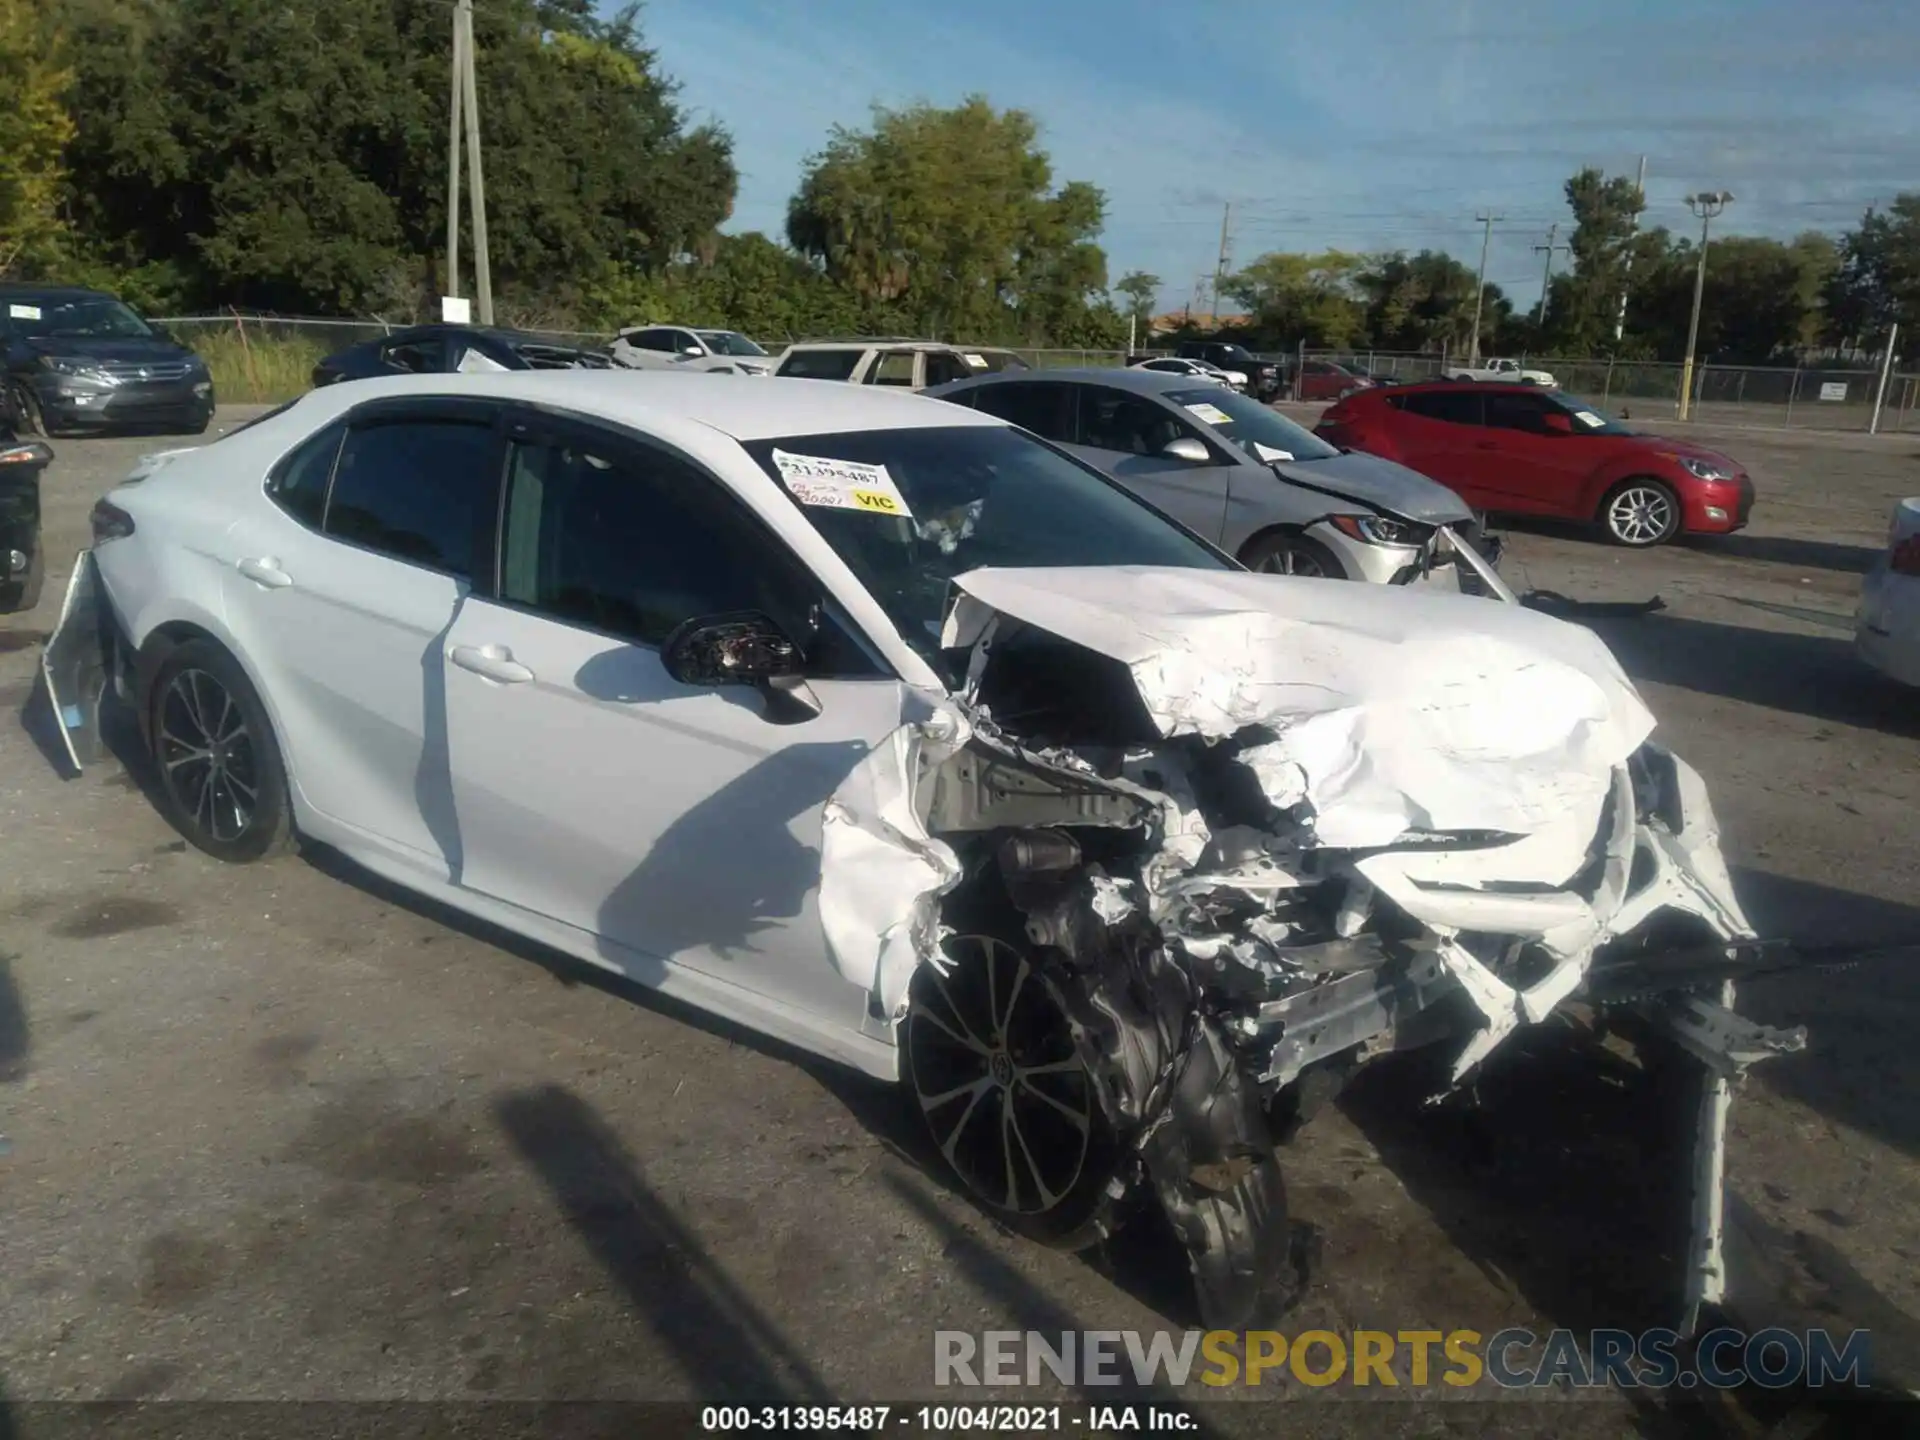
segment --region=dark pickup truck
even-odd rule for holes
[[[1190,341],[1181,343],[1175,353],[1180,358],[1205,361],[1224,369],[1244,373],[1248,378],[1248,393],[1262,401],[1271,401],[1281,392],[1285,378],[1281,366],[1274,362],[1261,360],[1241,345],[1227,342]]]

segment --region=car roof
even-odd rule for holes
[[[0,282],[0,296],[31,296],[56,299],[117,299],[111,293],[86,287],[24,282]]]
[[[354,404],[381,398],[455,396],[520,401],[620,423],[693,422],[740,441],[863,430],[914,429],[1005,424],[994,417],[893,387],[848,386],[845,382],[773,378],[748,383],[733,375],[632,370],[540,370],[455,374],[406,375],[356,381],[311,392],[313,396],[340,397]]]
[[[1096,383],[1131,392],[1157,394],[1195,388],[1193,376],[1131,367],[1061,367],[970,376],[929,389],[928,393],[937,395],[949,391],[997,384],[1059,382]]]
[[[933,351],[957,351],[965,348],[942,342],[910,339],[902,337],[871,337],[833,340],[795,342],[787,348],[793,350],[846,349],[864,349],[878,346]]]

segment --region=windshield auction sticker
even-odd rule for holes
[[[1191,413],[1208,424],[1219,425],[1232,423],[1232,416],[1211,403],[1201,402],[1184,407]]]
[[[882,515],[912,518],[910,509],[884,465],[872,465],[821,457],[792,455],[776,448],[772,452],[773,462],[789,492],[803,505],[856,510]]]

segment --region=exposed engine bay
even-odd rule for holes
[[[1574,1002],[1656,1027],[1703,1066],[1686,1321],[1723,1292],[1720,1222],[1728,1085],[1748,1063],[1804,1045],[1804,1032],[1764,1029],[1732,1012],[1732,983],[1763,950],[1731,887],[1705,785],[1690,767],[1648,739],[1653,719],[1598,638],[1515,606],[1441,595],[1414,606],[1379,587],[1119,569],[975,572],[961,578],[942,644],[966,656],[965,685],[858,769],[826,811],[821,912],[837,962],[897,1022],[907,1018],[915,972],[957,966],[983,889],[1002,899],[1026,955],[1058,998],[1107,1125],[1130,1157],[1115,1188],[1149,1191],[1187,1249],[1205,1324],[1230,1330],[1254,1321],[1286,1252],[1286,1203],[1270,1123],[1275,1112],[1304,1111],[1369,1060],[1413,1046],[1452,1046],[1451,1086],[1462,1083],[1513,1034]]]

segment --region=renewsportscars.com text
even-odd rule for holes
[[[934,1335],[934,1381],[937,1386],[1100,1385],[1280,1385],[1381,1387],[1482,1386],[1510,1389],[1553,1387],[1691,1388],[1869,1386],[1870,1332],[1715,1329],[1690,1348],[1673,1329],[1535,1332],[1511,1327],[1491,1334],[1470,1330],[1187,1332],[1093,1331],[937,1331]]]

